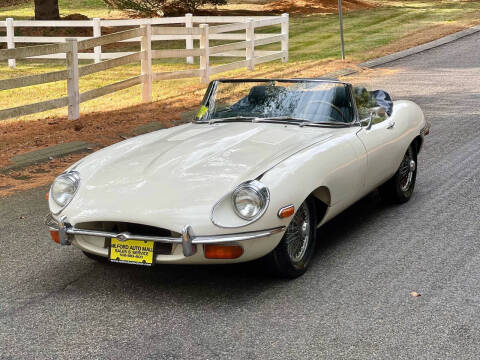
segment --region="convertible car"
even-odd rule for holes
[[[247,80],[220,80],[211,82],[196,116],[190,123],[132,138],[103,149],[82,159],[56,178],[48,193],[50,213],[45,220],[53,240],[62,245],[75,245],[89,257],[99,260],[151,266],[158,263],[205,264],[245,262],[263,257],[278,275],[293,278],[305,272],[313,256],[318,228],[377,187],[386,199],[400,203],[408,201],[414,189],[417,170],[417,156],[430,127],[418,105],[410,101],[393,101],[385,91],[368,91],[337,80],[323,79],[251,79]]]

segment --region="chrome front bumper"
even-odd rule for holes
[[[194,255],[196,251],[194,245],[201,244],[215,244],[251,240],[270,236],[285,231],[286,227],[284,226],[258,231],[220,235],[202,236],[195,236],[190,225],[187,225],[183,228],[181,237],[164,237],[137,235],[127,232],[118,233],[103,231],[78,229],[68,223],[67,219],[64,217],[59,221],[55,220],[50,213],[45,219],[45,223],[52,231],[58,231],[61,245],[71,245],[73,235],[78,235],[109,238],[115,238],[121,241],[130,240],[140,240],[176,244],[182,244],[183,252],[184,256],[188,257]]]

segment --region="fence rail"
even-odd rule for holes
[[[45,57],[66,58],[66,70],[62,70],[10,79],[0,80],[0,91],[53,82],[67,79],[67,96],[51,100],[0,110],[0,120],[26,115],[67,106],[69,119],[78,119],[80,103],[133,86],[142,84],[142,102],[150,102],[152,98],[152,81],[200,77],[201,83],[208,83],[211,75],[244,67],[252,71],[257,64],[280,59],[284,62],[288,61],[288,13],[278,17],[195,17],[188,14],[184,17],[152,19],[65,21],[14,21],[10,19],[0,22],[0,26],[7,26],[7,49],[0,50],[0,60],[8,60],[9,66],[14,67],[16,59]],[[94,30],[95,37],[57,38],[49,44],[15,48],[13,30],[8,30],[8,26],[67,26],[98,26],[102,23],[106,26],[138,26],[134,28],[101,36],[98,30]],[[141,65],[141,74],[137,76],[82,93],[79,92],[79,79],[84,76],[138,61]],[[200,68],[196,69],[154,73],[152,69],[152,59],[185,58],[188,63],[193,63],[194,57],[200,57]],[[101,46],[126,41],[140,41],[141,51],[131,52],[101,53]],[[186,40],[186,49],[152,50],[152,43],[156,38],[171,40]],[[242,60],[214,66],[210,66],[210,57],[243,57]],[[281,34],[256,34],[254,29],[281,24]],[[281,49],[275,51],[255,50],[255,47],[272,43],[281,43]],[[210,47],[210,41],[216,39],[239,41]],[[86,58],[96,60],[91,64],[79,66],[79,59]],[[186,27],[161,27],[155,25],[185,23]],[[200,39],[200,48],[193,48],[193,39]],[[202,21],[208,21],[218,25],[210,26]],[[80,52],[94,48],[94,53]],[[245,33],[228,33],[243,31]],[[32,40],[31,37],[20,37]],[[198,27],[193,26],[200,23]]]
[[[254,16],[250,17],[240,16],[193,16],[187,13],[185,16],[179,17],[141,19],[107,20],[96,18],[89,20],[58,20],[48,21],[26,20],[16,20],[9,18],[4,21],[0,21],[0,28],[6,28],[6,36],[0,36],[0,43],[6,43],[8,49],[14,49],[18,44],[47,43],[64,43],[68,37],[62,36],[15,36],[15,28],[33,27],[38,28],[64,27],[91,28],[94,37],[101,37],[103,27],[138,27],[142,25],[152,25],[152,41],[179,40],[185,40],[186,49],[193,49],[193,40],[200,40],[200,28],[193,25],[202,23],[215,24],[225,24],[211,27],[210,40],[243,40],[242,34],[228,34],[228,32],[246,29],[242,26],[250,19],[255,21],[258,27],[268,26],[285,23],[285,19],[278,16]],[[79,53],[79,59],[89,59],[98,62],[104,59],[110,59],[120,56],[126,55],[126,53],[110,52],[102,52],[102,44],[98,44],[94,49],[93,53]],[[39,58],[58,59],[65,59],[65,54],[60,53],[36,56]],[[125,42],[140,42],[140,37],[134,37],[120,41]],[[180,30],[176,27],[170,27],[165,25],[184,25],[184,30]],[[15,68],[15,59],[10,59],[8,64]],[[193,59],[190,55],[186,60],[189,64],[193,63]],[[81,41],[92,37],[73,37]]]

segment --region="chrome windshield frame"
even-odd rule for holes
[[[198,124],[210,124],[211,101],[215,99],[219,83],[265,83],[269,82],[290,83],[323,83],[342,84],[348,88],[348,93],[350,94],[350,98],[352,102],[352,108],[354,115],[353,121],[348,124],[351,126],[361,126],[355,101],[353,94],[352,84],[337,79],[325,78],[295,78],[287,79],[273,78],[269,79],[265,78],[239,79],[230,79],[223,78],[211,81],[208,87],[201,104],[209,109],[206,118],[200,121],[195,117],[191,122]]]

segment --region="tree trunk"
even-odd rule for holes
[[[35,6],[35,20],[56,20],[60,18],[59,13],[58,0],[34,0]]]

